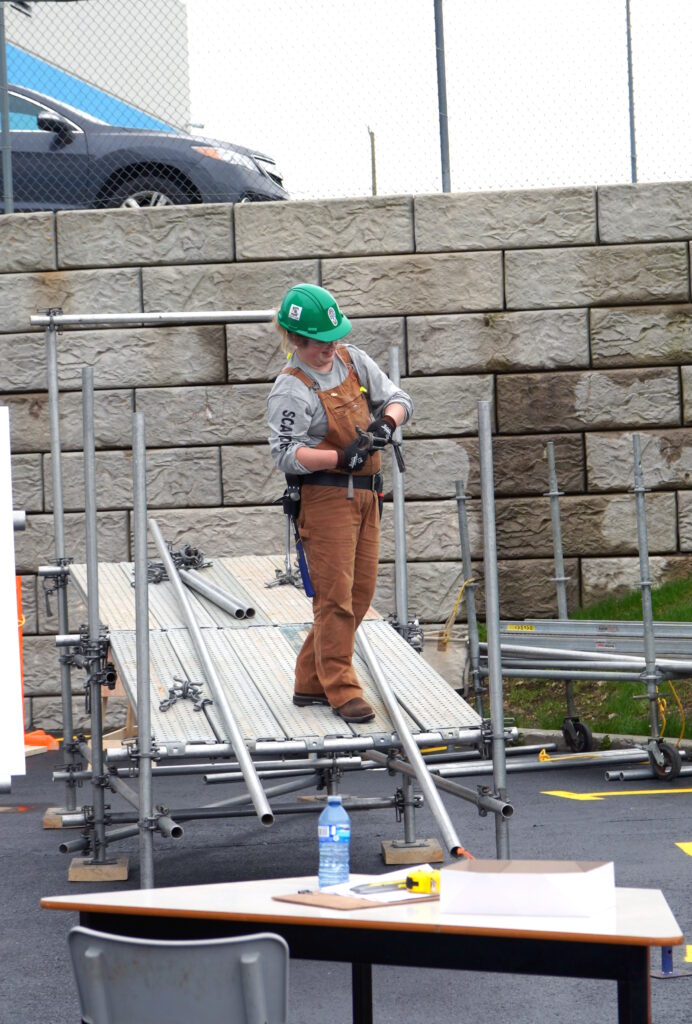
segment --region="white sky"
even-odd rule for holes
[[[369,127],[375,132],[378,193],[436,192],[441,186],[433,0],[187,0],[193,122],[205,124],[200,133],[256,147],[270,153],[282,168],[288,190],[294,198],[370,194],[371,172]],[[625,0],[443,0],[452,188],[457,191],[630,181]],[[688,0],[631,0],[638,180],[692,180],[692,73],[692,3]]]

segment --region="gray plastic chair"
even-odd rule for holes
[[[81,1006],[82,1019],[85,1024],[274,1024],[285,1024],[287,1016],[288,982],[288,946],[281,936],[267,933],[238,937],[191,941],[160,941],[110,935],[80,926],[71,930],[68,940]]]

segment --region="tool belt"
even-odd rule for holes
[[[333,486],[346,488],[349,484],[349,473],[334,473],[321,471],[305,475],[300,478],[301,486],[310,485]],[[355,489],[363,489],[381,492],[383,485],[383,476],[380,472],[369,476],[351,476],[352,484]]]

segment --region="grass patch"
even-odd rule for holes
[[[573,681],[577,714],[594,733],[622,733],[648,736],[650,732],[648,700],[634,699],[647,693],[644,683]],[[505,679],[503,688],[505,714],[514,718],[519,729],[560,729],[566,711],[565,682],[556,680]],[[675,741],[681,735],[692,740],[692,678],[672,682],[664,681],[658,689],[663,704],[659,707],[659,717],[665,720],[663,732],[668,740]],[[653,614],[656,621],[692,622],[692,580],[674,580],[652,589]],[[615,597],[608,597],[587,607],[577,609],[570,615],[573,619],[642,621],[641,593],[637,590]]]

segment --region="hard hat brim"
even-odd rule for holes
[[[323,331],[298,330],[292,326],[286,328],[291,332],[307,339],[327,343],[331,343],[344,337],[352,330],[352,324],[342,312],[342,318],[339,325],[328,331]]]

